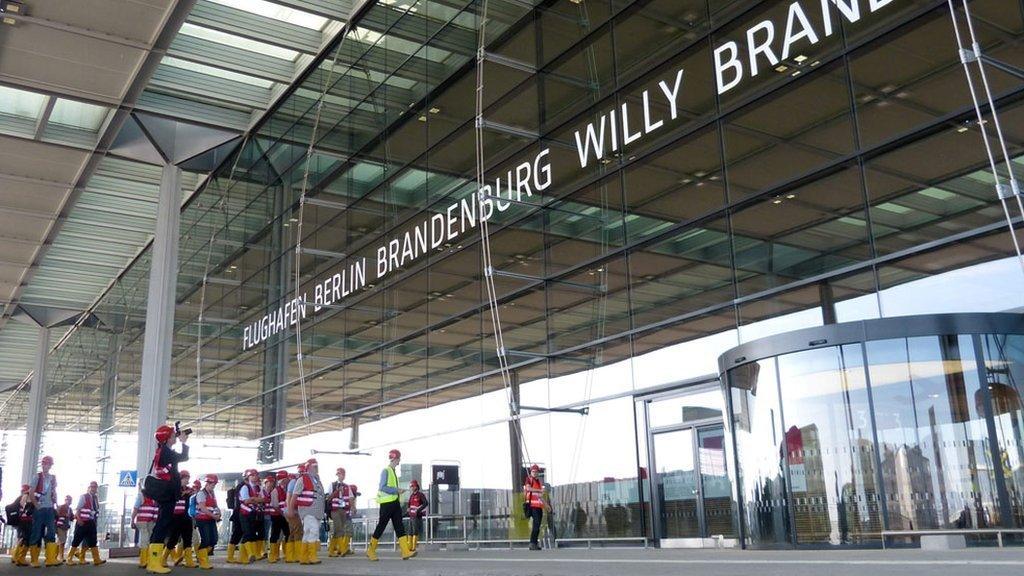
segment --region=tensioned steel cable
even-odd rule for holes
[[[1001,204],[1018,262],[1024,273],[1024,260],[1013,224],[1013,219],[1005,196],[1001,177],[997,167],[997,162],[988,136],[987,123],[983,114],[969,64],[972,59],[977,61],[983,78],[986,78],[981,57],[981,49],[973,30],[966,4],[966,0],[962,0],[965,10],[970,35],[972,42],[970,51],[964,46],[953,0],[947,0],[950,11],[960,59],[971,95],[979,127],[988,158],[998,197]],[[998,124],[998,115],[985,79],[989,107],[997,127],[998,138],[1002,141],[1002,132]],[[1007,153],[1006,158],[1006,166],[1010,174],[1011,182],[1014,182],[1011,164]],[[1011,184],[1011,194],[1017,196],[1017,203],[1021,205],[1021,199]],[[1021,209],[1024,216],[1024,204]]]
[[[475,112],[475,144],[476,178],[478,210],[480,224],[483,276],[487,294],[500,374],[510,410],[510,419],[525,461],[530,461],[529,452],[521,425],[520,407],[512,390],[513,386],[503,335],[496,287],[494,283],[494,267],[491,249],[488,219],[483,218],[484,205],[487,198],[484,192],[485,180],[483,96],[484,92],[484,66],[486,59],[486,28],[488,20],[488,0],[482,0],[476,61]],[[490,214],[494,216],[496,212],[496,205]],[[495,191],[496,203],[499,191]]]
[[[196,353],[195,367],[196,373],[196,391],[197,407],[201,405],[202,391],[201,387],[202,379],[202,356],[204,319],[206,295],[209,277],[209,271],[213,249],[218,231],[215,224],[211,229],[202,281],[197,322]],[[228,196],[235,181],[235,174],[239,161],[245,150],[245,146],[249,139],[249,135],[247,134],[238,150],[230,171],[226,188],[218,201],[219,208],[224,220],[223,231],[227,232],[229,223],[228,212]]]

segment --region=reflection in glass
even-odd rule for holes
[[[660,518],[662,533],[668,538],[700,537],[700,524],[698,514],[698,488],[695,474],[694,433],[693,428],[654,435],[654,448],[657,470],[657,489],[660,506]]]
[[[722,535],[728,537],[736,537],[732,493],[732,484],[729,474],[724,429],[720,426],[698,429],[697,436],[700,479],[705,536]]]

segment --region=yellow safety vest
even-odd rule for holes
[[[397,489],[399,485],[395,470],[389,466],[385,468],[387,475],[387,485],[388,487]],[[377,499],[379,505],[397,501],[399,500],[399,496],[396,494],[389,494],[383,491],[379,491]]]

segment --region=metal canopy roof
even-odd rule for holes
[[[256,122],[344,25],[340,19],[350,11],[351,0],[94,0],[88,3],[59,0],[22,0],[12,25],[0,25],[0,305],[0,390],[27,381],[32,369],[35,327],[11,320],[21,306],[43,306],[81,312],[90,307],[152,239],[161,168],[124,153],[118,143],[141,114],[241,134]],[[206,173],[226,151],[199,169],[188,163],[183,180],[187,197],[203,183]]]

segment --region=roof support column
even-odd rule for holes
[[[176,284],[181,202],[182,198],[181,182],[182,170],[176,166],[166,163],[163,168],[157,212],[156,230],[153,242],[146,315],[139,403],[137,465],[140,478],[147,474],[155,452],[155,442],[152,436],[156,428],[166,422],[171,360]]]
[[[286,388],[280,387],[285,381],[287,376],[289,340],[293,336],[287,327],[265,344],[264,355],[261,434],[265,439],[260,442],[258,454],[260,464],[270,464],[283,458],[284,435],[266,437],[286,429],[287,403]],[[274,200],[273,213],[276,218],[271,236],[272,261],[267,270],[268,287],[266,309],[274,310],[283,304],[285,299],[290,297],[291,251],[285,250],[287,236],[285,223],[289,221],[291,214],[285,197],[290,194],[290,188],[282,185],[277,188]]]
[[[39,326],[33,376],[31,385],[27,415],[25,447],[22,471],[22,484],[28,484],[37,470],[40,453],[43,425],[46,420],[47,401],[47,362],[49,349],[50,331],[46,326]]]

